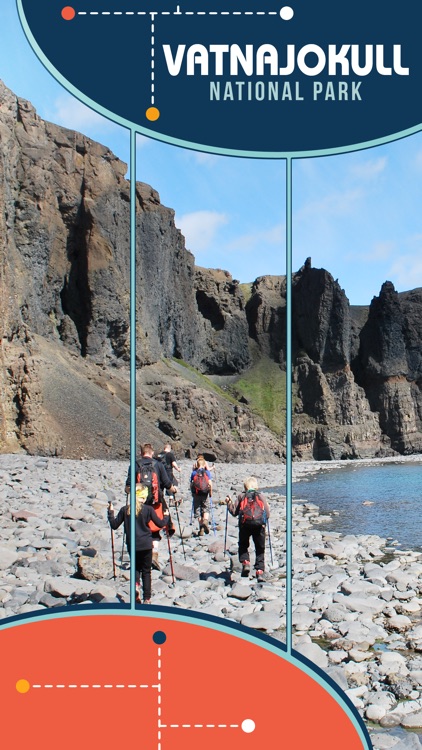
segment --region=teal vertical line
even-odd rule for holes
[[[286,162],[286,642],[288,653],[292,653],[292,349],[291,345],[292,319],[292,195],[292,160],[289,156]]]
[[[130,484],[131,488],[130,495],[130,532],[131,538],[130,575],[130,599],[131,609],[135,609],[135,523],[136,501],[135,471],[136,463],[136,131],[132,128],[130,132]]]

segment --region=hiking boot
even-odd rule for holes
[[[140,603],[141,603],[140,586],[139,584],[136,584],[135,589],[135,602]]]
[[[203,525],[201,525],[199,531],[199,536],[203,536],[205,532],[205,529]]]
[[[210,532],[209,526],[207,521],[204,521],[203,526],[203,527],[205,534],[209,534]]]
[[[158,559],[158,552],[153,552],[152,557],[152,569],[154,569],[158,571],[162,570],[161,569]]]
[[[242,568],[241,577],[249,577],[250,569],[250,562],[248,561],[244,561],[242,564]]]
[[[258,583],[264,583],[265,579],[264,578],[264,571],[260,570],[257,570],[256,573],[256,579]]]
[[[151,603],[151,599],[145,599],[144,601],[143,599],[143,604],[146,605],[150,605]]]

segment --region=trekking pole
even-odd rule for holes
[[[224,547],[224,556],[226,555],[227,547],[227,542],[228,522],[228,504],[226,504],[226,509],[225,528]]]
[[[124,553],[125,533],[125,526],[123,523],[123,536],[122,541],[121,560],[121,566],[123,563]],[[129,502],[130,495],[128,492],[126,495],[126,513],[127,511],[128,504]]]
[[[216,535],[216,528],[214,519],[213,506],[212,498],[210,495],[210,506],[211,516],[213,531],[214,535]]]
[[[186,559],[186,555],[184,545],[183,537],[181,529],[180,519],[178,510],[178,506],[176,503],[176,499],[175,501],[175,507],[177,519],[179,527],[179,532],[182,545],[183,553],[185,561]]]
[[[112,527],[110,525],[111,537],[111,543],[112,557],[113,571],[113,575],[114,581],[116,578],[116,571],[115,554],[114,535],[114,531]],[[109,499],[108,506],[108,512],[110,512],[112,505],[111,499],[110,501]]]
[[[115,553],[114,536],[114,532],[112,528],[111,529],[111,544],[112,554],[113,574],[113,578],[115,581],[116,577],[116,572]]]
[[[167,527],[166,529],[166,533],[168,544],[169,558],[172,577],[172,581],[173,587],[175,584],[175,579],[172,554],[171,550],[170,539],[170,538]]]
[[[220,497],[219,484],[216,472],[215,465],[214,463],[213,466],[213,470],[212,468],[214,478],[213,483],[213,487],[215,486],[217,498],[217,501],[220,502]]]
[[[191,526],[193,522],[194,510],[194,498],[192,497],[191,515],[190,518],[190,524]]]
[[[269,519],[267,519],[267,526],[269,543],[271,562],[272,566],[273,564],[273,558],[272,547],[270,530]]]

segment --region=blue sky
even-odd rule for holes
[[[385,280],[391,280],[399,292],[422,285],[422,133],[385,146],[344,155],[295,161],[293,165],[293,270],[298,269],[309,255],[314,266],[327,268],[345,290],[352,304],[368,304]],[[190,151],[139,136],[138,143],[138,179],[150,184],[159,192],[162,202],[176,211],[176,224],[185,235],[187,248],[193,252],[198,265],[226,269],[242,282],[252,281],[259,275],[285,273],[285,165],[283,161],[233,158]],[[31,101],[41,117],[82,132],[108,146],[125,162],[129,159],[129,132],[100,116],[67,93],[44,68],[32,51],[20,27],[14,0],[3,0],[0,12],[0,79],[18,95]]]

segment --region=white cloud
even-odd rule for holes
[[[419,253],[414,255],[413,254],[401,255],[391,266],[388,272],[388,276],[399,290],[408,290],[422,286],[422,254],[419,249]]]
[[[224,157],[218,156],[220,155],[198,151],[194,151],[193,154],[194,159],[198,164],[206,166],[214,166]]]
[[[361,253],[358,257],[363,261],[380,261],[389,259],[392,255],[394,251],[395,247],[395,243],[391,241],[381,241],[373,243],[373,244],[371,249],[366,253]]]
[[[260,246],[267,245],[279,245],[281,250],[285,245],[285,223],[279,223],[268,229],[262,230],[239,236],[227,244],[227,248],[230,250],[234,250],[243,249],[243,250],[256,248],[259,252]]]
[[[119,126],[115,123],[101,115],[69,94],[64,94],[56,99],[53,109],[47,115],[48,119],[58,124],[67,128],[82,131],[85,129],[94,127],[102,131],[109,131]]]
[[[183,215],[176,218],[176,224],[181,230],[186,240],[187,247],[195,253],[199,251],[206,251],[210,246],[219,228],[228,223],[228,218],[226,214],[213,211],[202,210]]]
[[[297,211],[295,220],[299,220],[315,216],[322,217],[326,220],[329,218],[345,216],[352,214],[364,196],[364,192],[357,188],[343,191],[339,190],[334,192],[330,192],[323,197],[305,204]]]
[[[417,169],[422,169],[422,150],[416,153],[414,160],[414,165],[415,165]]]
[[[354,165],[351,169],[351,174],[355,177],[365,180],[371,180],[375,178],[385,170],[387,163],[387,157],[381,157],[377,159],[367,160]]]
[[[137,148],[141,149],[147,146],[147,145],[151,144],[151,139],[138,133],[136,137],[136,144]]]

